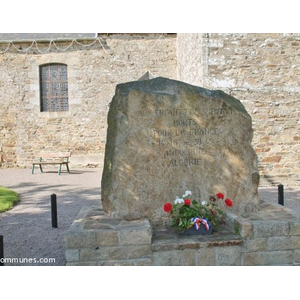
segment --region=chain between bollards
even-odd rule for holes
[[[4,236],[0,235],[0,266],[4,266],[4,242],[3,237]]]
[[[284,206],[284,186],[281,184],[279,184],[278,187],[278,204]]]
[[[57,215],[57,207],[56,194],[52,194],[51,197],[51,210],[52,226],[54,228],[58,228]]]

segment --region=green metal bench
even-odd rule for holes
[[[62,165],[65,165],[68,173],[70,173],[69,166],[69,160],[71,156],[71,152],[48,153],[44,152],[46,153],[41,153],[37,156],[40,158],[36,161],[33,161],[32,166],[31,173],[34,174],[34,172],[35,166],[39,166],[40,172],[43,173],[43,169],[42,166],[45,165],[58,165],[58,176],[59,174],[60,176],[61,172]]]

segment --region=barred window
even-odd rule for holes
[[[50,112],[59,111],[69,111],[68,94],[68,86],[67,65],[63,64],[47,64],[40,66],[40,92],[41,112],[46,111]]]

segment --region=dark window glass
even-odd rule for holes
[[[67,65],[61,64],[49,64],[40,66],[40,91],[41,111],[69,111],[68,94],[68,84],[67,69]]]

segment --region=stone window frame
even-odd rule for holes
[[[39,71],[40,93],[40,112],[54,112],[69,111],[68,83],[68,73],[67,75],[68,68],[68,64],[56,63],[50,63],[44,64],[39,66]],[[53,91],[53,85],[58,83],[58,88],[54,91],[58,92],[58,96],[54,96],[51,92],[47,96],[43,97],[43,88],[46,86]],[[66,72],[65,77],[53,80],[53,74],[56,68],[60,73],[61,71]],[[47,80],[46,76],[43,75],[45,69],[48,76],[49,75],[50,80]],[[62,88],[62,83],[67,85],[65,92]],[[56,105],[54,104],[56,101]],[[57,108],[56,110],[55,105]]]
[[[39,55],[35,55],[30,58],[28,64],[28,75],[29,79],[28,100],[26,106],[25,104],[25,109],[36,115],[43,118],[51,118],[71,117],[74,109],[77,105],[82,103],[82,100],[78,91],[78,79],[80,75],[79,59],[77,57],[71,56],[67,53],[51,53]],[[55,111],[49,112],[40,110],[40,66],[48,64],[64,64],[68,66],[67,74],[68,74],[68,87],[69,111]]]

